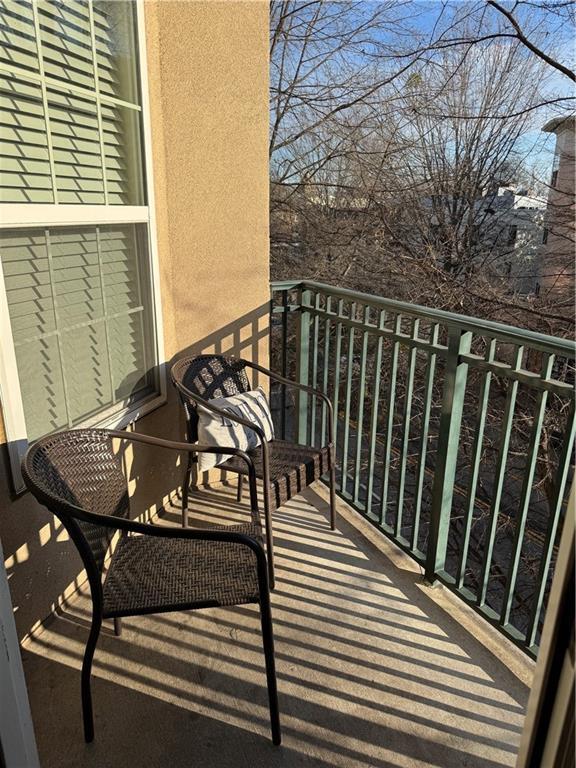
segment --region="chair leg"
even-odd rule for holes
[[[273,535],[271,509],[270,491],[269,488],[264,487],[263,491],[266,541],[266,549],[268,568],[269,588],[272,592],[275,587],[275,577],[273,543]]]
[[[242,474],[239,473],[238,476],[237,497],[237,502],[241,502],[242,500],[243,488],[243,482],[244,478]]]
[[[84,731],[84,735],[86,743],[92,742],[94,738],[94,728],[90,678],[93,658],[102,623],[101,616],[94,613],[92,619],[92,623],[90,632],[84,655],[81,676],[81,693]]]
[[[188,502],[189,490],[191,479],[192,460],[192,456],[189,452],[182,488],[182,528],[188,528]]]
[[[116,617],[113,619],[114,625],[114,632],[117,637],[120,637],[122,633],[122,621],[120,617]]]
[[[272,739],[273,745],[280,745],[281,741],[281,735],[279,711],[275,663],[273,633],[269,594],[266,589],[265,593],[261,592],[260,611],[262,632],[266,669]]]
[[[335,471],[334,451],[331,447],[329,457],[329,477],[330,507],[330,526],[331,530],[335,530],[336,516],[336,512]]]

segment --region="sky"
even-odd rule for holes
[[[391,74],[401,72],[403,63],[410,63],[411,52],[423,50],[432,40],[450,41],[469,35],[473,39],[498,32],[512,33],[513,29],[506,18],[484,0],[360,0],[350,3],[330,2],[325,4],[323,13],[336,21],[322,19],[322,30],[313,29],[318,38],[318,57],[327,53],[322,34],[337,41],[340,35],[368,23],[367,31],[341,54],[336,55],[327,67],[312,75],[302,88],[303,99],[306,104],[306,88],[326,89],[326,104],[330,98],[329,89],[346,80],[339,75],[349,70],[366,71],[366,82],[382,76],[388,69]],[[553,117],[568,113],[575,102],[566,100],[574,95],[574,84],[566,75],[541,62],[544,84],[534,91],[538,108],[529,112],[528,126],[518,145],[518,149],[543,179],[549,178],[555,143],[554,135],[543,132],[542,127]],[[520,0],[514,3],[515,14],[522,28],[536,45],[569,67],[574,58],[574,24],[553,12],[546,12],[536,6],[539,0]],[[387,93],[393,106],[395,96],[402,98],[412,73],[416,72],[426,81],[427,68],[446,55],[446,50],[426,51],[414,67],[393,78]],[[513,37],[499,37],[471,45],[467,55],[481,61],[480,53],[502,50],[517,42]],[[298,4],[304,10],[297,29],[303,40],[306,33],[306,25],[316,14],[317,4],[301,0]],[[540,61],[527,47],[519,46],[519,58],[532,66]],[[297,132],[300,128],[301,114],[295,108],[284,123]],[[368,26],[371,18],[379,7],[383,12],[382,21],[376,26]],[[293,67],[298,66],[300,44],[295,42]],[[341,98],[346,100],[349,96],[344,86],[341,90]],[[287,80],[276,93],[286,93]],[[318,58],[311,57],[312,72]],[[351,8],[350,12],[339,13],[344,6]],[[506,0],[498,0],[511,8],[512,4]],[[452,25],[456,18],[460,23],[457,28]],[[291,65],[287,66],[289,80]],[[296,124],[287,122],[291,118]]]
[[[501,1],[502,6],[513,12],[523,31],[546,53],[568,67],[572,67],[576,57],[576,31],[574,24],[568,23],[566,17],[545,11],[532,0],[519,2]],[[576,105],[574,99],[576,95],[574,84],[562,73],[549,68],[546,78],[545,94],[551,98],[563,97],[571,100],[539,109],[536,114],[537,126],[524,134],[518,149],[529,155],[532,165],[540,171],[552,165],[555,143],[555,136],[540,130],[550,119],[575,109]],[[424,35],[431,37],[446,29],[456,14],[461,14],[474,8],[486,7],[486,32],[492,24],[501,23],[506,30],[513,30],[509,22],[495,9],[487,7],[482,0],[414,0],[410,4],[415,9],[411,24]]]

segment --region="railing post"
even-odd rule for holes
[[[283,290],[282,295],[281,334],[281,368],[280,373],[282,377],[288,378],[288,315],[289,309],[288,294],[288,290]],[[281,387],[281,436],[284,441],[286,438],[287,414],[286,411],[287,405],[286,390],[286,386],[282,384]]]
[[[435,582],[437,573],[444,569],[445,563],[456,468],[458,455],[461,421],[465,396],[468,368],[468,364],[461,361],[460,355],[470,352],[472,333],[462,332],[458,326],[448,326],[448,347],[444,378],[443,397],[438,440],[438,448],[432,492],[430,528],[426,555],[425,578],[431,585]]]
[[[296,336],[298,347],[296,357],[296,375],[298,383],[309,385],[309,367],[310,329],[311,319],[310,312],[303,306],[311,304],[311,290],[298,289],[298,302],[299,308],[297,322]],[[299,444],[306,444],[307,440],[308,412],[308,393],[299,390],[298,394],[297,421],[297,439]]]

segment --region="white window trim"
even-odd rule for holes
[[[96,426],[108,428],[122,428],[166,403],[166,364],[164,346],[155,207],[146,45],[144,0],[136,0],[137,46],[141,91],[144,173],[148,206],[47,205],[35,204],[5,204],[0,207],[0,229],[90,224],[146,223],[148,231],[148,249],[152,302],[152,323],[155,330],[155,339],[159,392],[147,400],[131,405],[108,417],[99,414],[83,422],[82,426]],[[0,401],[12,472],[13,487],[17,494],[26,490],[21,472],[21,461],[28,447],[28,443],[23,404],[18,375],[14,341],[12,334],[4,277],[0,260]]]
[[[147,206],[119,206],[68,204],[35,204],[5,203],[0,206],[1,214],[0,228],[9,228],[58,227],[62,226],[134,223],[148,223],[150,218]]]

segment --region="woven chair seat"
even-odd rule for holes
[[[281,440],[273,440],[268,443],[270,458],[270,484],[275,496],[275,507],[281,506],[308,486],[329,471],[329,447],[318,449]],[[246,475],[246,464],[236,458],[232,457],[218,467],[224,470],[230,470]],[[247,452],[254,462],[256,474],[259,479],[263,479],[262,449],[259,447]]]
[[[259,593],[255,554],[248,547],[234,543],[170,538],[166,539],[144,535],[121,536],[113,554],[103,587],[103,617],[109,617],[217,606],[229,606],[257,602]],[[261,526],[254,524],[219,526],[222,530],[241,532],[262,543]]]

